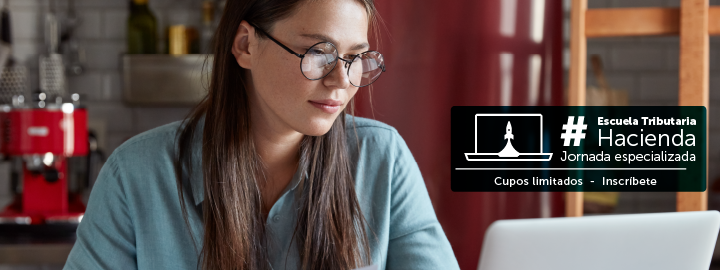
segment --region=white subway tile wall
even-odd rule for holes
[[[667,69],[667,56],[664,46],[648,46],[649,44],[626,45],[613,46],[609,49],[610,53],[610,61],[611,65],[607,65],[609,69],[620,71],[644,71],[663,70]]]
[[[672,101],[678,100],[678,84],[679,86],[678,72],[666,72],[662,71],[660,72],[645,72],[640,78],[640,83],[639,87],[640,95],[640,100],[645,101],[654,101],[661,102],[673,100]]]
[[[103,38],[110,39],[115,39],[124,40],[126,35],[126,25],[127,17],[129,12],[124,9],[118,10],[112,9],[114,10],[107,10],[103,11],[102,22],[102,27],[103,31],[101,33]]]

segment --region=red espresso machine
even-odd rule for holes
[[[87,110],[79,106],[79,94],[66,95],[68,84],[65,73],[66,68],[73,75],[80,74],[70,52],[67,58],[59,52],[63,46],[72,49],[68,40],[72,35],[75,24],[65,21],[66,28],[61,32],[61,24],[56,15],[54,1],[50,1],[45,18],[45,39],[46,51],[38,55],[38,90],[26,101],[25,96],[28,85],[24,67],[14,60],[0,61],[0,156],[3,161],[9,161],[12,168],[10,173],[12,200],[8,205],[0,205],[0,243],[15,243],[42,242],[50,239],[54,241],[68,237],[74,238],[75,231],[85,212],[85,206],[79,194],[70,192],[72,185],[78,183],[74,165],[80,159],[69,159],[76,156],[88,156],[89,145],[87,123]],[[11,49],[10,16],[5,5],[0,11],[0,45],[5,47],[0,54],[12,60]],[[66,58],[70,59],[71,65],[63,64]],[[68,20],[75,18],[73,13],[68,15]],[[74,164],[69,171],[68,163]],[[0,175],[3,179],[9,175]]]
[[[0,105],[0,153],[8,159],[20,159],[22,164],[20,173],[15,175],[20,180],[18,184],[22,189],[0,214],[0,225],[29,225],[29,227],[41,227],[36,225],[77,225],[81,220],[86,207],[78,194],[70,194],[68,188],[68,157],[77,156],[86,156],[88,152],[87,110],[78,106],[78,95],[74,94],[72,103],[63,103],[59,97],[52,103],[45,101],[46,95],[40,92],[31,106],[24,105],[22,96],[14,97],[12,105]]]

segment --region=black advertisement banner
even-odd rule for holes
[[[706,108],[701,106],[652,107],[648,106],[580,106],[524,107],[520,106],[492,107],[456,106],[451,109],[451,186],[453,191],[622,191],[704,191],[706,187],[706,167],[707,145]]]

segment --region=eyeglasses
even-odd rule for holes
[[[249,23],[267,37],[285,50],[301,59],[301,72],[308,80],[318,80],[323,78],[329,74],[335,67],[338,60],[344,61],[344,67],[347,68],[347,73],[350,83],[354,86],[359,87],[363,87],[371,84],[378,79],[381,74],[386,71],[384,61],[382,54],[376,51],[367,51],[356,55],[352,55],[352,60],[344,59],[339,57],[337,48],[331,42],[320,42],[313,45],[303,54],[298,54],[275,39],[259,27],[253,23]]]

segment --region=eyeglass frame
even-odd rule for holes
[[[314,81],[322,79],[329,75],[334,69],[337,65],[338,60],[344,61],[344,65],[347,70],[347,74],[349,78],[349,69],[352,64],[354,60],[362,54],[370,52],[374,52],[382,56],[382,53],[373,50],[369,50],[355,55],[352,60],[347,60],[340,57],[339,53],[334,61],[335,62],[332,68],[326,74],[319,78],[315,79],[308,78],[302,71],[302,61],[307,53],[314,47],[319,44],[326,43],[330,44],[334,48],[336,52],[339,52],[336,46],[331,42],[323,41],[316,43],[309,47],[305,54],[299,54],[294,51],[277,40],[264,30],[252,22],[247,22],[266,36],[271,40],[289,53],[298,57],[301,59],[300,63],[301,73],[306,79]],[[382,70],[380,75],[387,70],[383,62],[383,65],[379,66]],[[360,87],[364,87],[369,85],[375,82],[377,78],[374,81],[366,85],[361,86],[357,86],[348,80],[353,86]]]

